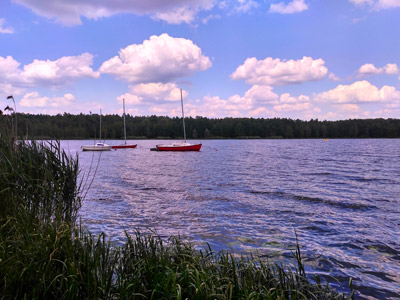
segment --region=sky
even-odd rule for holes
[[[12,104],[7,97],[13,94],[18,112],[36,114],[85,113],[121,114],[123,98],[126,104],[126,112],[132,115],[180,116],[180,88],[183,92],[185,115],[215,118],[236,117],[336,120],[360,118],[400,118],[400,0],[145,0],[62,0],[54,1],[32,0],[0,0],[0,109]]]

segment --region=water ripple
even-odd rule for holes
[[[173,153],[149,152],[149,148],[164,141],[134,141],[139,145],[137,149],[102,153],[99,167],[91,189],[81,211],[82,222],[94,233],[105,231],[117,244],[125,240],[124,230],[133,233],[137,228],[144,231],[153,230],[163,237],[178,235],[199,245],[208,242],[215,250],[230,249],[238,255],[255,250],[260,257],[267,257],[294,264],[292,252],[296,243],[296,231],[305,259],[307,270],[320,275],[340,290],[346,291],[349,277],[353,277],[358,299],[400,299],[400,139],[362,140],[318,140],[223,140],[203,141],[202,151],[198,153]],[[93,165],[90,173],[90,161],[98,161],[98,153],[78,152],[83,174],[93,174]],[[79,150],[84,141],[63,141],[61,145],[73,152]],[[339,279],[340,285],[329,278],[330,274]],[[110,145],[119,141],[108,141]]]

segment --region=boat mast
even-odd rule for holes
[[[183,106],[183,102],[182,89],[180,89],[181,99],[182,115],[183,123],[184,137],[184,141],[186,144],[186,137],[185,122],[184,111]]]
[[[126,141],[126,128],[125,113],[125,100],[123,97],[123,115],[124,131],[124,135],[125,145],[127,144]]]
[[[102,113],[100,108],[100,128],[99,139],[101,143],[101,115]]]

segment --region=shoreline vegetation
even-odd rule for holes
[[[258,256],[238,257],[227,251],[216,253],[208,246],[199,251],[191,244],[174,237],[164,240],[157,236],[137,232],[132,236],[126,234],[126,242],[119,246],[113,245],[103,233],[95,237],[84,228],[78,219],[78,213],[83,200],[82,196],[89,188],[78,181],[79,166],[77,157],[70,157],[60,147],[59,142],[47,142],[23,141],[16,144],[3,133],[0,139],[0,299],[279,299],[354,299],[352,281],[350,280],[349,294],[340,294],[318,277],[306,273],[298,244],[294,256],[295,266],[284,266],[277,262],[270,262]]]
[[[260,118],[227,118],[215,119],[200,117],[185,117],[187,139],[305,139],[332,138],[400,138],[400,119],[355,119],[336,121],[320,121],[314,118],[308,121],[279,118],[264,119]],[[55,115],[37,115],[17,113],[18,121],[18,136],[39,139],[95,139],[99,137],[99,114],[87,115],[83,114],[75,115],[66,113]],[[151,116],[147,117],[139,116],[134,116],[127,114],[126,119],[127,139],[182,139],[182,119],[177,117]],[[103,115],[102,120],[102,137],[109,139],[123,139],[122,117],[118,115]],[[4,115],[5,120],[12,122],[12,115]]]

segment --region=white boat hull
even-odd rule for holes
[[[98,143],[94,145],[85,145],[81,147],[82,149],[82,151],[110,151],[112,148],[112,146],[106,144],[100,143]]]

